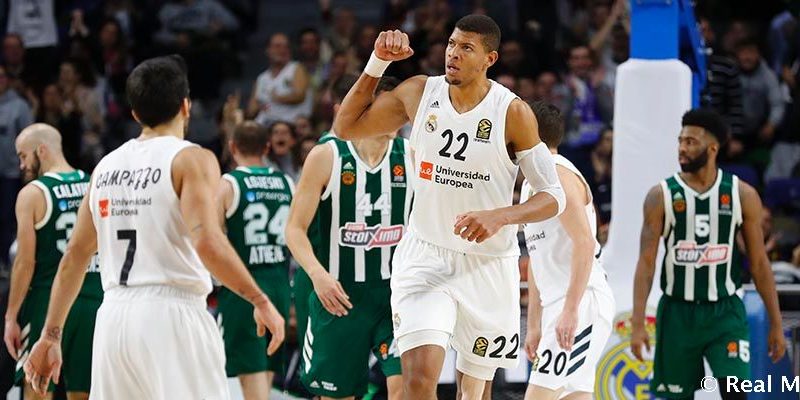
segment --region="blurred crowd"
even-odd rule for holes
[[[468,12],[492,15],[504,31],[498,63],[489,70],[490,77],[528,101],[545,100],[558,106],[565,117],[567,137],[561,151],[583,171],[591,186],[598,211],[601,241],[605,240],[611,215],[614,89],[617,66],[629,58],[630,10],[626,0],[483,1],[479,0],[387,0],[383,2],[320,0],[304,5],[317,9],[316,18],[291,21],[292,31],[273,31],[264,21],[274,3],[255,0],[38,0],[0,1],[0,32],[4,32],[0,65],[0,264],[7,263],[6,254],[14,233],[14,200],[21,184],[14,148],[14,135],[31,122],[46,122],[60,129],[66,158],[72,165],[90,172],[102,156],[139,132],[125,101],[125,80],[132,67],[145,58],[176,52],[187,60],[193,107],[189,138],[215,151],[224,170],[232,163],[225,149],[229,132],[240,121],[252,118],[272,131],[270,162],[297,179],[305,158],[319,136],[329,130],[334,115],[332,90],[343,77],[360,73],[371,52],[379,30],[400,29],[409,34],[415,54],[411,59],[393,64],[386,73],[402,79],[417,74],[444,74],[444,51],[455,20]],[[708,83],[701,102],[721,112],[730,124],[733,137],[720,162],[762,191],[767,208],[764,227],[772,260],[788,267],[788,280],[800,282],[800,232],[795,178],[800,178],[800,100],[800,46],[797,15],[783,8],[779,0],[764,2],[761,13],[734,12],[736,3],[697,0],[696,14],[708,51]],[[255,63],[262,63],[258,76],[246,71]]]

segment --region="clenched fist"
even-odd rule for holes
[[[380,32],[374,44],[374,51],[376,56],[380,59],[386,61],[399,61],[408,58],[414,54],[414,52],[409,45],[409,39],[407,34],[397,30]]]

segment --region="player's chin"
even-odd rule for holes
[[[445,81],[450,85],[459,86],[460,84],[461,86],[462,80],[459,79],[452,76],[448,74],[446,74],[445,77]]]

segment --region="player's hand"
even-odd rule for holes
[[[279,348],[285,337],[285,322],[283,318],[274,306],[271,301],[266,301],[254,307],[254,311],[253,316],[257,326],[257,333],[259,337],[265,336],[267,329],[271,334],[271,339],[268,345],[267,351],[268,355],[274,354]]]
[[[34,392],[42,396],[46,395],[51,378],[56,385],[60,378],[60,373],[62,362],[62,356],[60,346],[60,341],[51,339],[43,335],[34,345],[23,367],[26,380],[31,386]]]
[[[534,362],[538,357],[536,353],[539,344],[542,336],[541,329],[532,329],[529,327],[526,335],[524,345],[527,356],[529,361]]]
[[[347,310],[353,307],[349,301],[349,297],[344,290],[340,283],[331,276],[327,271],[321,270],[322,271],[311,277],[314,289],[323,307],[330,313],[339,317],[349,314]]]
[[[641,362],[645,361],[642,355],[642,346],[645,346],[648,352],[650,352],[651,348],[648,334],[644,326],[638,326],[634,325],[632,329],[631,342],[631,349],[634,356]]]
[[[560,347],[565,350],[571,351],[573,346],[578,322],[577,312],[572,310],[563,310],[559,317],[555,328],[557,341]]]
[[[380,59],[386,61],[399,61],[411,57],[414,53],[409,44],[409,39],[407,34],[402,32],[399,30],[381,31],[374,44],[374,51],[376,56]]]
[[[9,353],[15,360],[19,359],[18,351],[21,347],[21,340],[20,342],[21,331],[18,322],[14,319],[5,319],[5,326],[4,339],[6,347]]]
[[[781,359],[784,355],[786,350],[786,346],[785,339],[782,327],[778,326],[770,329],[768,339],[768,353],[773,363],[775,363]]]
[[[454,228],[454,234],[458,235],[462,238],[471,242],[473,241],[480,243],[488,239],[498,232],[504,225],[502,219],[497,216],[494,211],[476,211],[463,214],[457,216]]]

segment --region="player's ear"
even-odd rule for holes
[[[493,50],[487,54],[487,62],[486,67],[487,69],[493,65],[495,64],[499,57],[499,56],[498,52]]]
[[[181,106],[180,110],[183,116],[188,119],[190,115],[191,106],[191,102],[188,98],[184,98],[182,103]]]
[[[139,118],[134,110],[131,110],[131,114],[134,119],[136,122],[141,124],[141,122]]]

